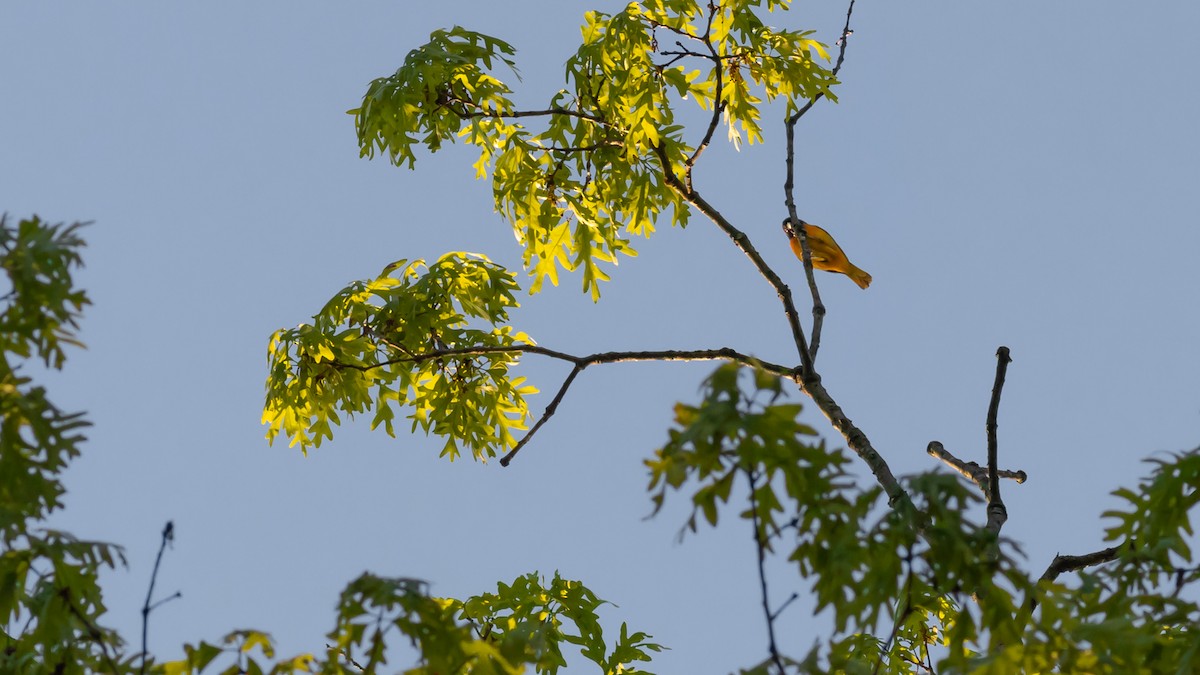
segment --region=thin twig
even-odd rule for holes
[[[178,591],[173,595],[156,603],[152,603],[154,589],[164,551],[168,544],[173,541],[174,535],[173,521],[167,521],[161,535],[161,540],[144,605],[141,612],[142,616],[142,644],[140,673],[145,674],[148,663],[148,619],[152,610],[167,601],[182,596]]]
[[[771,619],[777,619],[787,607],[800,597],[798,593],[793,592],[791,596],[780,605],[771,615]]]
[[[815,362],[820,342],[826,309],[820,296],[813,267],[811,249],[807,237],[806,222],[797,218],[792,223],[799,222],[799,226],[794,228],[797,237],[801,244],[803,269],[804,269],[812,300],[812,306],[813,322],[809,350],[811,360]],[[792,215],[789,219],[796,217]],[[793,130],[789,128],[789,133]]]
[[[938,441],[933,441],[928,444],[927,454],[943,462],[974,484],[986,498],[988,494],[988,468],[980,465],[973,461],[963,461],[944,448],[943,444]],[[1011,479],[1022,485],[1027,479],[1027,473],[1022,470],[997,470],[998,478]]]
[[[848,38],[854,33],[850,28],[850,23],[855,1],[851,0],[848,6],[845,23],[843,28],[842,35],[838,42],[839,48],[839,54],[834,67],[831,72],[831,79],[835,79],[843,64],[846,50],[848,43]],[[824,92],[818,92],[807,104],[795,113],[792,117],[788,118],[788,124],[793,125],[814,106],[817,101],[824,97]]]
[[[59,589],[58,594],[69,610],[87,629],[88,637],[99,645],[103,658],[113,673],[119,672],[113,655],[109,653],[108,644],[101,629],[97,626],[78,608],[74,602],[69,588],[64,587]],[[54,672],[61,672],[56,670]]]
[[[766,544],[760,530],[755,492],[757,487],[757,481],[755,473],[750,469],[746,469],[745,473],[747,477],[750,489],[749,497],[751,506],[750,511],[756,548],[758,573],[760,582],[761,602],[766,621],[769,641],[769,651],[772,661],[778,669],[780,675],[784,675],[785,671],[775,636],[775,615],[770,608],[768,585],[766,578],[765,563],[765,550]]]
[[[577,375],[585,368],[587,364],[576,364],[552,400],[547,406],[542,416],[517,444],[513,448],[510,452],[500,459],[501,466],[507,467],[513,458],[532,438],[548,419],[554,415],[559,404]]]
[[[798,216],[794,195],[795,137],[795,127],[799,120],[820,99],[824,96],[824,92],[819,92],[785,122],[786,152],[785,205],[791,222],[802,225],[803,221]],[[811,255],[804,227],[798,226],[798,235],[802,249],[802,259],[813,304],[812,308],[813,320],[810,348],[810,358],[815,361],[820,341],[826,309],[821,300],[811,262]],[[852,32],[849,27],[855,0],[851,0],[848,6],[845,25],[838,43],[840,47],[837,60],[831,72],[831,78],[835,78],[843,65],[849,36]]]
[[[446,93],[441,96],[438,102],[448,108],[456,115],[463,119],[478,118],[511,119],[528,117],[551,116],[560,115],[583,119],[604,127],[613,127],[611,123],[601,117],[581,111],[557,107],[540,110],[522,110],[507,112],[502,112],[485,109],[473,101]],[[455,110],[450,104],[453,103],[477,109],[473,112],[468,110]]]
[[[783,306],[801,362],[801,367],[792,373],[792,379],[817,405],[846,440],[849,446],[866,463],[888,495],[890,504],[908,500],[908,496],[894,476],[886,462],[873,447],[868,437],[848,417],[825,388],[813,366],[807,343],[789,287],[780,278],[755,249],[746,234],[735,227],[696,191],[682,182],[672,170],[664,149],[660,146],[656,148],[664,174],[664,181],[701,212],[715,223],[752,262],[756,269],[775,290]]]
[[[365,672],[365,668],[355,660],[348,649],[336,648],[334,646],[327,643],[326,646],[328,650],[333,652],[346,659],[349,663],[357,668],[361,672]]]
[[[710,3],[708,22],[703,36],[703,41],[711,55],[707,57],[712,61],[716,72],[715,91],[715,102],[712,115],[705,134],[693,153],[685,162],[688,173],[688,182],[690,186],[690,171],[700,156],[709,145],[719,123],[720,116],[727,107],[723,98],[723,73],[724,69],[722,60],[711,40],[711,26],[718,6],[714,3]]]

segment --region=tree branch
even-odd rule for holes
[[[501,466],[507,467],[513,458],[532,438],[548,419],[554,415],[560,402],[578,374],[585,368],[586,364],[577,363],[560,387],[558,391],[546,408],[542,416],[534,425],[509,452],[500,459]]]
[[[820,99],[825,96],[823,92],[818,92],[807,104],[785,121],[786,152],[785,205],[792,223],[804,224],[798,215],[794,195],[795,127],[799,120]],[[820,338],[826,309],[821,300],[811,262],[811,253],[804,228],[796,227],[803,252],[802,259],[813,303],[813,323],[810,353],[810,359],[815,360],[820,343]],[[851,0],[848,6],[846,20],[841,37],[838,42],[840,48],[837,61],[830,75],[835,78],[843,64],[849,36],[852,32],[849,27],[855,0]]]
[[[1066,555],[1056,555],[1052,562],[1041,577],[1041,581],[1053,582],[1061,573],[1069,571],[1075,571],[1115,560],[1120,550],[1120,546],[1116,546],[1078,556]]]
[[[687,182],[691,184],[690,170],[710,143],[720,120],[720,116],[725,109],[726,105],[723,99],[723,61],[710,40],[712,23],[717,9],[716,3],[710,3],[708,21],[703,37],[703,41],[710,54],[709,58],[713,63],[716,71],[715,94],[715,102],[712,115],[705,134],[693,153],[685,162],[688,171]]]
[[[750,511],[756,549],[758,574],[760,583],[761,602],[763,611],[767,624],[770,656],[780,675],[784,675],[785,671],[780,653],[778,649],[775,634],[775,615],[770,608],[769,595],[765,567],[765,550],[766,544],[760,529],[755,492],[757,487],[756,474],[750,469],[746,469],[745,473],[749,484]]]
[[[995,534],[999,532],[1007,518],[1007,512],[1000,495],[999,480],[997,467],[998,459],[997,426],[998,409],[1008,363],[1012,361],[1007,346],[1000,346],[997,351],[997,366],[995,379],[987,415],[986,429],[987,435],[988,488],[987,492],[988,502],[987,512],[988,516],[987,529]]]
[[[831,72],[831,76],[835,79],[843,64],[846,50],[848,43],[848,38],[854,33],[850,28],[850,23],[855,1],[851,0],[848,6],[845,23],[843,29],[841,38],[836,43],[840,47],[839,54],[834,67]],[[824,92],[818,92],[810,101],[787,120],[788,125],[793,125],[814,106],[817,101],[824,97]]]
[[[718,226],[751,261],[757,271],[763,276],[776,292],[782,304],[800,357],[802,376],[806,378],[817,377],[813,369],[806,338],[801,327],[790,290],[769,266],[754,247],[745,233],[739,230],[689,185],[685,185],[673,171],[665,151],[660,144],[656,149],[662,168],[665,182]]]
[[[800,225],[794,228],[797,238],[801,244],[802,255],[801,260],[813,302],[812,308],[813,320],[811,339],[809,348],[810,358],[815,362],[820,341],[826,309],[821,299],[814,272],[811,248],[808,242],[807,235],[806,223],[795,215],[793,206],[789,217],[789,221]],[[789,136],[793,130],[789,127]]]
[[[693,350],[623,351],[600,352],[585,356],[579,356],[535,345],[519,344],[504,346],[454,348],[440,349],[420,354],[409,354],[373,364],[349,364],[336,361],[329,362],[336,368],[346,368],[365,372],[377,368],[404,363],[420,363],[438,359],[495,354],[528,353],[541,355],[573,363],[574,367],[537,422],[500,461],[501,465],[507,467],[514,457],[532,438],[535,434],[555,413],[559,404],[578,374],[591,365],[628,362],[667,361],[699,361],[726,360],[760,368],[777,376],[790,378],[794,376],[794,369],[781,365],[764,361],[729,348]]]
[[[943,462],[974,484],[986,498],[988,491],[988,468],[984,467],[973,461],[967,462],[961,460],[944,448],[943,444],[937,441],[931,441],[927,448],[927,454]],[[1015,480],[1019,485],[1027,481],[1027,474],[1022,470],[1013,471],[1009,470],[997,470],[998,477]]]
[[[792,376],[792,368],[764,361],[729,348],[681,350],[613,351],[596,353],[585,356],[579,356],[537,345],[523,344],[436,349],[425,353],[405,355],[371,364],[351,364],[334,361],[329,362],[335,367],[352,369],[365,372],[378,368],[403,363],[420,363],[436,359],[495,354],[528,353],[541,355],[569,362],[581,368],[591,365],[610,363],[655,361],[697,361],[726,360],[761,367],[768,372],[787,377]]]
[[[160,545],[150,580],[147,595],[141,612],[142,618],[142,643],[140,672],[144,675],[146,671],[148,656],[148,618],[152,610],[167,601],[182,596],[179,592],[152,605],[152,599],[157,576],[165,548],[174,538],[173,521],[168,521],[162,531]]]
[[[800,325],[796,308],[789,288],[767,264],[751,243],[748,236],[736,228],[695,190],[683,184],[671,169],[664,149],[660,145],[656,150],[663,168],[665,182],[717,225],[752,262],[759,272],[776,291],[784,309],[801,361],[799,372],[792,372],[792,379],[817,405],[846,440],[849,446],[868,466],[889,497],[889,503],[894,504],[901,500],[907,501],[908,497],[885,461],[872,446],[868,438],[845,414],[825,388],[813,366],[805,335]]]
[[[557,107],[540,110],[522,110],[507,112],[502,112],[484,109],[473,101],[452,95],[444,92],[439,98],[438,103],[450,109],[455,115],[465,119],[484,117],[498,119],[511,119],[529,117],[562,115],[583,119],[607,128],[613,128],[612,124],[601,117],[581,111]],[[450,104],[458,104],[475,110],[455,110]]]

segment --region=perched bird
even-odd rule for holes
[[[818,226],[801,221],[807,240],[811,255],[812,265],[816,269],[845,274],[861,288],[866,290],[872,279],[871,275],[851,263],[843,251],[830,234]],[[788,238],[791,249],[798,259],[803,260],[803,253],[801,243],[790,219],[784,219],[782,226]]]

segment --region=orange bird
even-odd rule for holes
[[[871,275],[851,263],[841,248],[828,232],[818,226],[801,221],[810,250],[813,267],[816,269],[845,274],[861,288],[866,290],[872,279]],[[788,238],[791,249],[798,259],[803,260],[803,253],[800,241],[790,219],[784,219],[782,226]]]

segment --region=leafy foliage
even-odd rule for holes
[[[497,593],[486,593],[463,601],[429,596],[424,581],[408,578],[383,578],[367,573],[348,584],[338,603],[337,625],[330,634],[324,661],[308,653],[269,665],[249,654],[257,648],[266,659],[274,659],[274,647],[269,635],[254,631],[236,631],[223,638],[224,647],[205,643],[186,646],[186,659],[165,665],[167,674],[201,673],[224,655],[235,663],[221,672],[227,673],[279,673],[316,672],[332,674],[377,672],[395,656],[395,643],[389,644],[389,635],[404,635],[418,654],[419,664],[405,673],[471,673],[477,675],[517,675],[531,665],[537,673],[557,673],[566,663],[562,651],[564,643],[580,646],[580,653],[609,673],[640,673],[632,664],[649,660],[649,653],[663,649],[643,633],[629,634],[624,623],[616,646],[608,652],[595,609],[604,603],[578,581],[565,580],[556,574],[548,587],[535,572],[518,578],[511,584],[498,584]],[[564,621],[574,626],[575,633],[564,631]]]
[[[122,641],[98,622],[105,609],[98,583],[99,570],[124,563],[120,549],[105,543],[81,541],[64,532],[34,529],[34,525],[62,506],[63,487],[58,476],[79,453],[86,421],[80,413],[64,413],[50,401],[45,390],[19,372],[24,362],[37,357],[47,367],[61,369],[66,359],[65,346],[82,346],[74,335],[81,309],[89,303],[86,294],[73,286],[71,270],[81,264],[82,239],[77,235],[82,224],[51,225],[34,216],[11,226],[6,216],[0,216],[0,268],[6,273],[9,289],[0,299],[0,465],[0,627],[0,672],[124,672],[132,667],[114,656]]]
[[[323,439],[332,438],[332,425],[341,424],[339,410],[351,416],[374,409],[372,428],[381,426],[394,437],[394,406],[411,406],[412,427],[447,438],[442,453],[454,460],[465,445],[476,459],[488,458],[516,444],[512,432],[524,429],[529,413],[524,397],[536,391],[519,377],[509,377],[509,369],[519,361],[519,346],[534,344],[528,336],[505,326],[517,286],[511,274],[481,255],[450,252],[428,267],[424,261],[399,261],[388,266],[377,278],[350,284],[327,303],[309,324],[275,332],[270,342],[267,400],[262,418],[271,440],[281,433],[303,449],[320,446]]]
[[[599,282],[609,279],[601,263],[616,264],[619,255],[637,255],[625,235],[650,236],[659,218],[669,213],[671,224],[686,225],[689,213],[684,196],[671,186],[667,176],[689,176],[699,152],[711,139],[712,127],[694,145],[686,141],[674,109],[680,100],[691,99],[704,111],[723,118],[731,140],[740,144],[743,133],[751,144],[762,140],[758,99],[750,87],[752,81],[767,99],[784,98],[791,112],[799,101],[821,94],[832,97],[833,76],[817,61],[829,55],[808,33],[771,29],[757,15],[762,2],[722,2],[705,13],[698,2],[649,1],[629,4],[624,11],[611,15],[596,11],[586,13],[579,50],[566,61],[567,87],[554,95],[545,109],[517,110],[508,87],[491,71],[498,62],[514,68],[512,45],[496,38],[460,28],[432,33],[427,44],[411,51],[395,74],[372,81],[354,115],[362,155],[386,152],[393,163],[413,167],[418,143],[435,152],[457,136],[480,151],[475,167],[478,178],[491,171],[496,208],[509,222],[524,250],[524,266],[535,279],[530,292],[537,292],[546,278],[557,285],[559,270],[582,270],[583,288],[596,301],[600,296]],[[681,52],[659,48],[659,31],[688,42]],[[545,126],[531,130],[520,120],[543,119]],[[786,3],[770,2],[768,8],[786,8]],[[691,67],[698,60],[705,70]]]

